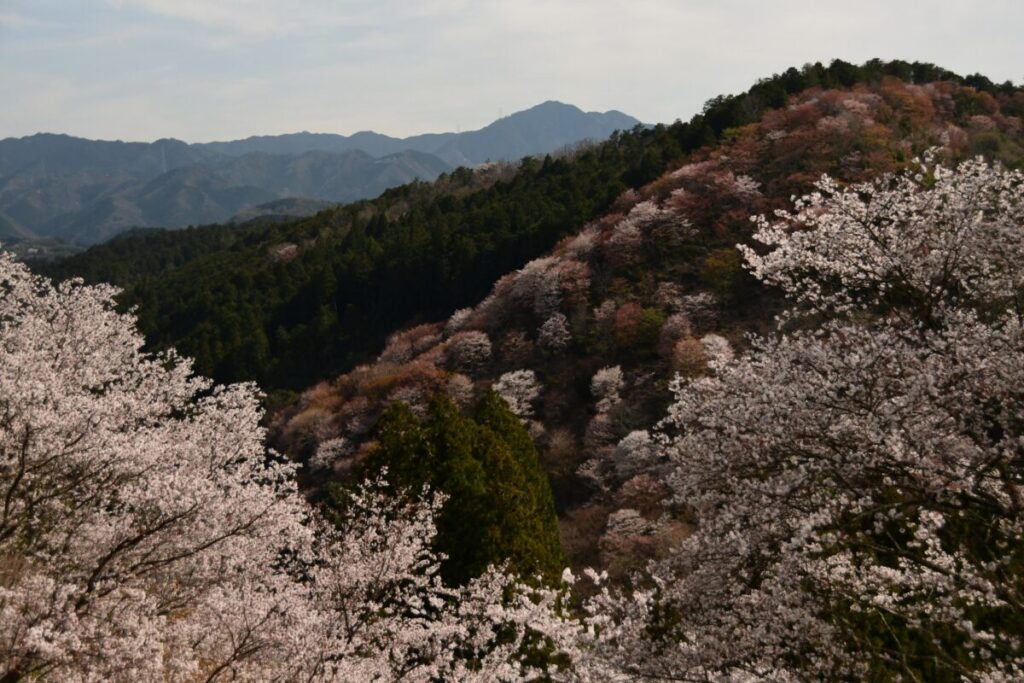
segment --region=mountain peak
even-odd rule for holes
[[[552,100],[548,99],[523,111],[529,111],[547,109],[561,109],[578,111],[582,113],[584,111],[575,105],[562,102],[558,100]],[[520,114],[524,112],[516,112]]]

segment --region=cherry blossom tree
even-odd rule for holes
[[[451,337],[447,344],[446,356],[451,365],[470,374],[478,371],[490,360],[492,353],[492,346],[489,338],[486,333],[475,330],[460,332]]]
[[[562,353],[572,341],[572,335],[569,329],[568,321],[565,315],[559,312],[552,315],[543,323],[538,331],[538,342],[541,347],[552,353]]]
[[[591,381],[591,391],[598,400],[597,407],[598,412],[607,412],[621,400],[620,393],[624,386],[624,378],[620,365],[603,367],[595,373]]]
[[[444,326],[443,331],[445,337],[449,337],[462,330],[473,314],[473,308],[461,308],[453,312]]]
[[[414,505],[389,493],[383,481],[376,481],[348,496],[344,509],[346,522],[340,530],[329,529],[320,534],[313,563],[307,572],[312,610],[303,611],[302,632],[314,634],[305,644],[302,675],[305,680],[350,681],[404,681],[427,682],[451,680],[485,683],[492,681],[518,681],[545,675],[546,664],[526,661],[532,656],[535,660],[534,643],[546,635],[553,651],[573,646],[571,624],[561,618],[563,595],[556,590],[520,584],[495,567],[462,587],[446,587],[439,577],[440,559],[429,547],[436,531],[433,521],[444,501],[437,496],[426,504]],[[266,680],[269,668],[260,669],[255,680]],[[562,649],[563,657],[573,651]]]
[[[512,301],[526,310],[530,310],[541,316],[548,316],[557,310],[561,300],[560,277],[556,267],[559,261],[555,257],[547,256],[529,262],[515,274],[515,278],[511,286],[510,294]]]
[[[675,470],[668,480],[676,502],[693,510],[697,530],[626,594],[604,586],[587,604],[590,654],[579,661],[581,673],[604,680],[871,679],[1009,681],[1024,676],[1024,542],[1022,491],[1024,464],[1024,325],[1020,305],[1024,282],[1024,176],[973,159],[951,169],[925,162],[920,170],[844,189],[825,178],[815,193],[798,201],[796,213],[780,212],[775,223],[761,218],[755,238],[775,249],[763,255],[744,247],[750,268],[760,279],[781,287],[794,303],[780,330],[737,359],[717,358],[710,376],[674,381],[675,400],[655,439]]]
[[[61,680],[177,678],[200,673],[201,668],[236,667],[281,644],[274,642],[289,614],[279,606],[291,598],[276,578],[259,569],[302,547],[308,538],[289,465],[264,457],[256,392],[250,384],[218,389],[191,374],[190,364],[171,353],[147,358],[130,318],[113,311],[113,289],[67,283],[55,288],[6,256],[0,257],[0,392],[4,418],[0,438],[0,470],[4,502],[0,523],[0,650],[4,676],[12,680],[50,674]]]
[[[409,362],[412,358],[435,345],[441,339],[440,324],[422,324],[391,335],[377,361],[382,362],[400,364]],[[453,321],[461,312],[457,311],[452,317]]]
[[[722,336],[715,334],[707,334],[699,340],[711,365],[718,365],[727,363],[733,359],[734,353],[728,341]]]
[[[249,383],[222,388],[192,374],[190,362],[172,353],[146,355],[132,317],[115,311],[113,288],[70,282],[55,287],[6,255],[0,255],[0,634],[0,680],[109,681],[262,681],[519,680],[537,670],[522,661],[537,627],[556,634],[555,593],[523,588],[496,569],[457,591],[444,587],[436,575],[440,559],[431,552],[437,502],[413,505],[385,494],[382,482],[352,492],[345,517],[336,527],[323,519],[297,494],[293,465],[264,450],[257,391]]]
[[[533,370],[527,369],[523,369],[511,372],[504,373],[494,385],[494,389],[505,401],[513,413],[521,419],[527,419],[533,416],[533,402],[540,396],[541,387]]]
[[[351,455],[355,449],[355,445],[347,439],[343,437],[331,437],[319,443],[314,454],[307,463],[310,468],[314,470],[330,470],[338,459],[347,457]]]
[[[1023,208],[1020,196],[1020,173],[991,169],[983,160],[975,158],[952,170],[939,165],[923,165],[918,173],[887,176],[885,181],[843,189],[827,177],[818,183],[818,191],[796,201],[796,213],[777,211],[777,223],[759,216],[757,240],[775,249],[762,257],[746,246],[740,247],[756,277],[781,288],[806,310],[833,315],[878,308],[905,313],[927,322],[950,307],[1002,307],[1014,304],[1021,291],[1021,261],[1024,249],[1019,230]],[[924,182],[933,185],[926,191],[917,191]]]

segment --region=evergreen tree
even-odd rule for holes
[[[435,396],[423,421],[417,420],[407,405],[398,402],[387,409],[377,425],[377,446],[362,468],[364,477],[374,477],[384,471],[392,486],[414,493],[428,487],[447,496],[437,520],[438,530],[434,548],[446,557],[440,574],[449,584],[460,584],[482,574],[489,565],[507,562],[510,569],[524,576],[540,576],[549,581],[556,578],[564,566],[552,494],[531,439],[515,415],[498,395],[491,392],[477,405],[474,418],[464,416],[446,395]]]

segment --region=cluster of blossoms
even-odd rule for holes
[[[620,366],[616,365],[602,368],[595,373],[591,381],[591,389],[594,396],[598,401],[597,406],[598,412],[607,412],[621,400],[620,393],[624,386],[624,377]]]
[[[532,417],[533,413],[533,402],[540,396],[541,387],[533,370],[523,369],[503,374],[495,384],[493,388],[505,401],[508,405],[510,410],[520,418],[525,419]]]
[[[547,351],[557,354],[566,350],[572,341],[572,335],[569,329],[567,317],[558,311],[547,319],[538,330],[538,344]]]
[[[486,333],[476,330],[457,333],[449,340],[445,349],[445,354],[449,364],[453,367],[471,374],[478,370],[490,360],[492,353],[492,346],[489,338]]]

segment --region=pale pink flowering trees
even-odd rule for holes
[[[1024,271],[1024,177],[974,160],[951,169],[925,163],[918,174],[894,176],[843,190],[827,179],[774,224],[761,218],[757,239],[775,248],[765,256],[743,249],[754,274],[781,287],[796,303],[776,336],[756,341],[750,353],[715,364],[713,377],[675,380],[676,399],[658,435],[659,450],[675,467],[669,481],[677,502],[693,509],[697,529],[668,560],[656,563],[629,595],[606,588],[588,603],[590,655],[579,660],[582,673],[608,680],[780,680],[890,678],[933,680],[1010,681],[1024,677],[1024,501],[1024,330],[1020,308]]]
[[[972,160],[952,170],[926,163],[919,172],[845,189],[828,180],[774,222],[760,218],[756,237],[772,251],[743,250],[752,271],[794,300],[777,333],[735,358],[725,339],[706,334],[700,343],[710,367],[674,382],[675,400],[659,430],[632,433],[619,443],[631,482],[666,472],[673,510],[683,509],[695,530],[667,559],[655,560],[626,593],[602,584],[583,604],[582,628],[564,619],[558,593],[523,588],[494,568],[464,588],[442,586],[430,544],[437,501],[416,506],[384,494],[376,483],[353,493],[343,526],[329,526],[295,492],[292,468],[264,450],[254,387],[214,387],[173,354],[146,356],[130,317],[114,313],[111,288],[66,284],[54,288],[5,256],[0,258],[0,680],[113,681],[159,680],[512,681],[537,676],[584,681],[880,679],[1006,681],[1024,678],[1024,320],[1024,178]],[[490,360],[490,340],[472,330],[451,336],[453,364],[477,368]],[[654,537],[639,505],[612,518],[609,542]],[[541,634],[566,657],[563,669],[545,672],[526,664]],[[502,378],[527,411],[536,379],[521,371]],[[609,368],[593,388],[601,400],[617,396],[620,379]],[[690,318],[711,305],[692,296],[680,304]]]
[[[490,360],[492,353],[492,345],[486,333],[476,330],[455,333],[448,341],[446,349],[446,356],[450,364],[456,368],[469,373],[477,372]]]
[[[435,505],[412,506],[383,494],[375,484],[354,493],[344,525],[337,529],[320,519],[294,489],[294,467],[265,452],[256,391],[252,385],[217,387],[191,374],[190,362],[172,354],[146,355],[132,318],[115,312],[111,288],[68,283],[54,287],[5,255],[0,255],[0,680],[109,681],[319,680],[338,681],[520,680],[528,671],[519,661],[523,639],[536,627],[555,634],[552,593],[518,588],[497,570],[460,589],[445,588],[436,576],[439,559],[430,551]]]
[[[128,317],[114,313],[109,287],[89,288],[66,283],[55,289],[4,255],[0,259],[0,403],[4,417],[0,434],[0,468],[3,504],[0,520],[0,668],[13,679],[51,673],[60,680],[187,678],[207,667],[235,668],[260,661],[265,650],[291,646],[277,638],[287,633],[289,592],[263,570],[310,541],[292,481],[292,467],[264,458],[255,391],[248,385],[213,389],[208,381],[192,377],[189,363],[171,354],[151,358],[139,353],[142,342]]]
[[[1024,255],[1024,241],[1019,237],[1023,211],[1019,173],[991,169],[982,159],[974,159],[952,170],[939,165],[923,166],[918,173],[886,177],[884,181],[842,190],[827,176],[818,183],[818,191],[796,201],[796,213],[778,212],[776,224],[758,217],[758,240],[775,249],[765,256],[759,256],[748,247],[741,247],[754,274],[763,281],[780,287],[802,307],[831,314],[879,307],[927,320],[949,306],[1006,306],[1020,294],[1024,272],[1019,266]]]

